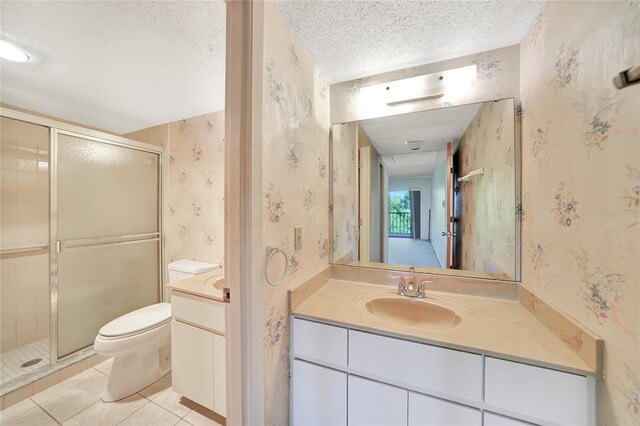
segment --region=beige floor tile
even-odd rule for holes
[[[93,367],[104,374],[109,375],[112,367],[113,362],[113,358],[111,358],[107,360],[97,364]]]
[[[168,410],[179,417],[183,417],[192,409],[195,404],[191,401],[187,399],[181,398],[183,397],[170,388],[165,390],[153,399],[153,402]]]
[[[57,396],[87,380],[99,374],[97,370],[91,368],[86,370],[61,382],[45,390],[34,395],[32,398],[36,403],[41,404],[50,399]]]
[[[222,426],[226,425],[226,419],[218,414],[201,406],[194,404],[193,409],[185,417],[184,415],[184,420],[195,426]]]
[[[149,402],[146,398],[138,394],[136,394],[116,402],[106,403],[100,400],[77,414],[64,423],[64,425],[75,426],[83,426],[87,425],[96,426],[113,426],[118,424]]]
[[[124,420],[119,426],[172,426],[179,422],[180,418],[163,408],[152,402],[150,402],[143,407]]]
[[[184,420],[180,420],[175,426],[194,426]]]
[[[0,412],[0,424],[3,424],[11,419],[37,406],[31,399],[26,399],[11,406],[1,411]]]
[[[162,393],[162,392],[171,387],[171,374],[167,374],[159,380],[149,386],[141,391],[139,393],[149,399],[153,399]]]
[[[96,375],[57,396],[50,399],[41,404],[42,408],[58,421],[62,423],[101,399],[102,394],[109,378],[95,371]]]
[[[56,421],[51,418],[48,414],[39,407],[35,406],[37,407],[32,408],[21,414],[14,417],[6,422],[3,421],[2,424],[6,426],[42,426],[57,425]]]

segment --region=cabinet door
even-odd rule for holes
[[[324,425],[331,426],[347,425],[347,374],[311,363],[295,359],[292,363],[292,382],[291,386],[292,418],[291,424],[295,426],[313,425],[318,426]]]
[[[348,425],[376,426],[391,425],[395,426],[402,425],[407,425],[407,390],[356,376],[350,375],[348,389]]]
[[[497,415],[488,412],[484,412],[484,426],[530,426],[531,424],[510,418]]]
[[[172,320],[172,387],[175,392],[209,409],[214,410],[214,334],[192,326]]]
[[[480,410],[428,396],[410,392],[409,395],[409,418],[408,422],[409,426],[482,426],[482,416]]]
[[[226,342],[225,337],[217,334],[213,334],[213,352],[213,366],[214,378],[213,382],[214,388],[214,411],[222,416],[226,417]]]
[[[485,357],[485,402],[488,409],[496,409],[517,418],[526,417],[544,422],[567,425],[595,425],[595,381],[584,376],[509,361]]]

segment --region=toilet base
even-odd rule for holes
[[[120,356],[115,356],[107,385],[102,398],[103,402],[113,402],[127,397],[145,388],[160,379],[171,371],[171,359],[170,340],[158,348],[154,350]]]

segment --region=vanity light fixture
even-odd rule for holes
[[[446,95],[447,98],[456,97],[464,93],[475,83],[477,76],[477,65],[472,65],[444,71],[374,85],[361,88],[361,94],[365,95],[365,99],[383,99],[387,105],[392,106],[405,103],[438,98]]]
[[[5,41],[0,41],[0,58],[6,59],[13,62],[27,62],[31,60],[30,55],[26,52],[13,44]]]

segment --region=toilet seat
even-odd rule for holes
[[[117,340],[142,334],[161,327],[171,321],[171,307],[170,303],[159,303],[138,309],[115,319],[102,327],[99,331],[99,336],[101,340]]]

